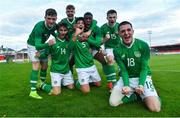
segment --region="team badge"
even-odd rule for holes
[[[121,57],[123,60],[125,58],[125,54],[124,53]]]
[[[135,51],[134,53],[135,57],[141,57],[141,53],[139,51]]]
[[[54,84],[57,84],[57,81],[54,81]]]
[[[82,79],[81,78],[81,82],[84,82],[86,80]]]

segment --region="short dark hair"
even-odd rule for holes
[[[83,17],[79,17],[76,19],[76,23],[80,20],[82,20],[84,23],[84,18]]]
[[[113,14],[113,13],[117,14],[118,13],[114,10],[112,9],[108,11],[107,12],[107,17],[109,14]]]
[[[133,28],[132,24],[128,21],[123,21],[119,24],[118,29],[119,31],[120,26],[128,24]]]
[[[68,30],[68,27],[66,23],[60,22],[57,24],[57,30],[61,27],[63,26],[67,28]]]
[[[57,16],[57,13],[55,9],[51,8],[47,9],[45,12],[45,16]]]
[[[88,15],[89,16],[93,17],[93,14],[90,12],[86,12],[84,15],[84,17]]]
[[[72,5],[70,4],[66,6],[66,11],[67,9],[71,9],[75,10],[75,7]]]

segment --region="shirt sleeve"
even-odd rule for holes
[[[50,47],[49,47],[44,50],[46,51],[42,51],[40,54],[40,57],[43,58],[47,57],[50,53]]]
[[[147,77],[148,69],[148,65],[150,57],[150,50],[149,46],[145,43],[142,47],[141,52],[142,57],[141,64],[141,70],[140,74],[139,85],[143,85],[144,86],[145,81]]]
[[[129,76],[127,70],[126,71],[126,66],[124,64],[122,58],[121,60],[121,55],[119,54],[117,50],[119,49],[117,48],[116,47],[113,51],[115,59],[116,62],[121,70],[121,75],[123,80],[124,86],[129,86]]]
[[[35,46],[36,50],[39,50],[44,49],[48,47],[49,47],[48,43],[43,43],[45,44],[41,43],[42,41],[42,34],[40,30],[36,30],[35,33]]]
[[[98,21],[94,20],[93,19],[92,24],[90,28],[90,30],[92,30],[96,27],[97,23],[97,22]]]

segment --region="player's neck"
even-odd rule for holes
[[[126,43],[122,40],[123,45],[127,47],[127,48],[131,48],[134,43],[135,39],[133,37],[133,39],[130,43]]]
[[[50,27],[47,25],[46,20],[45,23],[45,27],[49,30],[51,30],[52,29],[54,25]]]
[[[57,39],[62,42],[64,42],[65,41],[63,37],[58,36]]]
[[[67,17],[67,21],[71,24],[75,21],[75,17]]]
[[[116,22],[112,24],[111,23],[107,23],[108,26],[110,27],[114,27],[116,23]]]

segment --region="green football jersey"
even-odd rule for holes
[[[104,36],[108,33],[110,34],[110,38],[107,42],[106,40],[104,47],[105,45],[105,48],[116,48],[120,42],[120,39],[118,35],[118,25],[120,24],[116,22],[113,27],[109,26],[108,23],[106,23],[102,26],[101,27],[101,31],[102,37],[106,37]]]
[[[56,25],[55,23],[54,27],[50,28],[50,29],[45,26],[45,21],[41,21],[37,23],[33,29],[30,35],[29,36],[28,41],[27,39],[27,44],[34,46],[36,46],[34,47],[38,50],[44,49],[49,46],[48,43],[45,43],[48,39],[51,33],[54,37],[55,35]]]
[[[74,40],[74,48],[73,52],[74,50],[75,64],[76,68],[86,68],[94,65],[93,57],[91,53],[90,52],[90,46],[88,42],[80,42],[78,39],[78,37],[75,42]]]
[[[101,32],[100,28],[96,25],[93,29],[89,37],[88,41],[89,43],[91,48],[94,49],[98,50],[100,48],[102,40]],[[91,28],[89,27],[84,29],[86,30],[84,31],[87,31]],[[92,25],[93,24],[89,25],[92,26]]]
[[[132,43],[130,46],[126,46],[121,40],[121,42],[118,48],[116,48],[113,50],[115,59],[118,65],[121,70],[121,75],[124,82],[124,85],[127,86],[129,85],[129,78],[137,77],[141,78],[139,80],[139,85],[144,85],[145,80],[147,75],[151,75],[150,69],[148,63],[149,63],[150,55],[150,49],[147,43],[141,40],[134,38]]]
[[[51,54],[49,55],[51,55],[51,59],[52,61],[50,71],[52,72],[65,74],[65,73],[69,72],[70,68],[69,67],[69,63],[70,53],[73,46],[73,42],[71,41],[67,41],[64,39],[62,40],[58,38],[56,38],[56,44],[55,44],[52,46],[51,46],[44,51],[46,51],[45,55]]]
[[[71,22],[68,18],[64,18],[59,22],[66,23],[67,24],[68,30],[68,36],[71,36],[74,32],[74,24],[76,23],[76,19],[78,19],[78,17],[75,17]],[[94,19],[90,28],[91,30],[94,29],[95,25],[96,27],[97,21],[95,20]]]
[[[74,31],[74,25],[76,22],[76,18],[77,20],[76,16],[71,22],[68,18],[63,18],[60,22],[67,24],[68,31],[68,35],[72,35]]]

